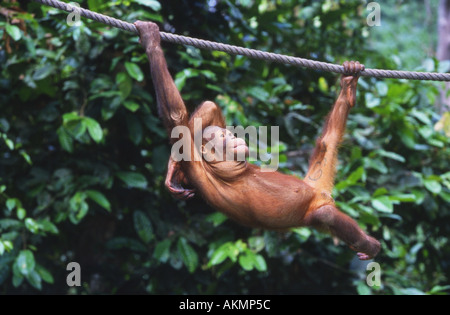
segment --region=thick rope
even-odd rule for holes
[[[267,52],[230,45],[173,34],[160,32],[161,40],[172,43],[179,44],[188,45],[203,49],[210,50],[221,51],[235,55],[241,55],[257,59],[265,60],[318,70],[327,71],[341,74],[345,73],[343,66],[296,57],[289,56]],[[34,0],[40,3],[60,9],[69,12],[78,11],[80,15],[93,20],[118,28],[134,33],[139,34],[134,24],[126,22],[101,14],[97,13],[56,0]],[[370,69],[366,69],[361,72],[361,76],[366,76],[380,78],[389,78],[419,80],[450,81],[450,73],[399,71],[390,70]]]

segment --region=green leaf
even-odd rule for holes
[[[211,80],[216,80],[216,75],[213,71],[207,70],[201,70],[200,73],[207,78]]]
[[[63,114],[63,124],[66,124],[72,121],[77,121],[81,119],[81,117],[77,114],[79,113],[74,112],[71,112]]]
[[[15,288],[19,287],[22,283],[24,279],[24,276],[21,274],[19,269],[15,263],[13,266],[13,276],[12,283]]]
[[[26,217],[26,213],[27,214],[25,209],[21,208],[18,208],[17,211],[17,217],[21,220],[22,220]]]
[[[88,8],[93,11],[100,11],[102,3],[102,0],[88,0]]]
[[[35,270],[36,268],[36,271],[45,282],[52,284],[54,283],[54,279],[50,272],[46,269],[40,265],[38,264],[37,263]]]
[[[377,91],[380,96],[386,96],[388,91],[388,85],[383,81],[379,81],[377,82],[376,83],[376,87]]]
[[[60,144],[63,149],[68,152],[71,153],[73,152],[73,139],[72,137],[63,126],[62,126],[58,128],[57,133],[59,141]]]
[[[347,180],[351,183],[354,184],[358,182],[363,176],[365,172],[364,167],[361,166],[356,170],[350,174]]]
[[[427,139],[427,140],[431,138],[433,134],[433,129],[429,126],[423,126],[419,128],[418,131],[423,138]]]
[[[72,211],[70,212],[69,217],[72,223],[77,224],[82,220],[87,213],[89,209],[89,207],[85,200],[87,196],[86,196],[85,192],[78,192],[69,200],[69,204]]]
[[[34,270],[35,266],[35,261],[33,253],[29,250],[21,250],[19,254],[16,259],[15,264],[19,271],[21,275],[26,276],[30,274]]]
[[[382,187],[378,188],[372,195],[372,197],[376,197],[385,195],[389,192],[388,191],[386,188]]]
[[[146,188],[148,183],[147,182],[146,178],[141,174],[136,172],[117,172],[116,175],[118,177],[128,185],[129,187],[134,188],[139,188],[144,189]]]
[[[121,93],[118,91],[104,91],[106,92],[97,93],[89,97],[88,100],[90,101],[94,100],[98,98],[112,98],[118,96],[120,100]]]
[[[80,139],[84,134],[86,130],[86,124],[83,119],[83,117],[81,117],[75,112],[71,112],[63,115],[63,128],[64,126],[66,132],[71,136],[77,139]]]
[[[256,269],[261,272],[267,271],[267,265],[265,260],[263,256],[258,254],[255,257],[255,259],[254,264]]]
[[[194,249],[189,245],[187,241],[184,237],[180,237],[180,238],[177,244],[177,247],[182,259],[184,264],[188,269],[189,272],[192,273],[195,271],[198,265],[198,256]]]
[[[144,75],[142,71],[138,65],[134,63],[129,62],[125,62],[125,67],[129,75],[133,78],[139,82],[143,81],[144,77]]]
[[[20,150],[20,154],[25,160],[29,165],[32,165],[32,162],[30,157],[26,152],[22,150],[21,152]]]
[[[442,148],[445,147],[445,143],[439,140],[438,140],[431,138],[427,138],[427,143],[436,147]]]
[[[87,128],[90,135],[94,141],[98,143],[99,142],[103,139],[103,133],[102,129],[100,125],[97,121],[93,119],[88,117],[84,117],[83,120],[83,121]]]
[[[143,212],[138,210],[133,213],[133,217],[134,225],[136,231],[140,238],[147,244],[154,238],[153,229],[150,221],[147,216]]]
[[[103,120],[108,120],[112,118],[115,114],[118,109],[121,105],[122,104],[122,100],[120,96],[116,96],[111,100],[104,104],[101,110]]]
[[[379,159],[367,158],[364,160],[366,168],[367,167],[369,167],[378,171],[383,174],[387,174],[388,172],[388,170],[386,166],[383,162],[383,161]]]
[[[161,9],[161,5],[158,1],[154,0],[133,0],[133,2],[138,3],[140,4],[148,7],[155,11],[159,11]]]
[[[425,179],[423,183],[424,183],[424,185],[428,190],[434,194],[438,194],[441,192],[442,188],[441,184],[436,180],[430,179]]]
[[[391,200],[390,200],[388,196],[381,196],[381,197],[374,198],[371,203],[374,208],[380,212],[391,213],[393,212],[393,204]]]
[[[255,86],[248,89],[247,88],[247,93],[259,100],[263,102],[264,102],[269,99],[270,95],[267,91],[260,87],[256,86]]]
[[[11,37],[14,41],[17,41],[21,39],[22,35],[20,28],[18,26],[12,25],[8,23],[6,23],[5,27],[6,31]]]
[[[425,295],[425,293],[419,289],[417,288],[413,288],[414,287],[410,288],[406,288],[398,290],[400,291],[402,295],[412,295],[416,296],[421,295]]]
[[[85,190],[86,195],[92,200],[105,209],[110,212],[111,210],[111,205],[109,201],[101,192],[94,190],[87,190],[86,192]]]
[[[308,239],[312,233],[311,229],[305,227],[301,227],[299,228],[292,228],[291,230],[298,235],[299,238],[303,241],[309,240]]]
[[[368,108],[374,108],[380,105],[380,99],[379,97],[375,97],[372,93],[366,93],[365,96],[365,103]]]
[[[42,288],[42,279],[40,275],[34,270],[32,270],[26,277],[26,278],[31,285],[35,288],[39,290],[43,289]]]
[[[230,244],[229,242],[224,244],[214,251],[208,265],[211,266],[217,265],[223,262],[229,255],[228,246],[229,248]]]
[[[427,293],[432,294],[437,294],[441,293],[445,294],[445,291],[450,290],[450,285],[448,285],[442,286],[439,285],[435,286]]]
[[[318,81],[318,86],[321,91],[325,93],[327,93],[329,88],[328,84],[325,78],[324,77],[320,77]]]
[[[132,90],[133,84],[132,80],[128,74],[124,72],[121,72],[116,75],[116,83],[121,93],[121,97],[122,99],[126,99],[130,94]]]
[[[357,291],[359,295],[369,295],[371,294],[371,290],[370,288],[365,282],[359,281],[357,287]]]
[[[419,190],[417,189],[413,189],[412,192],[414,195],[416,199],[416,204],[422,204],[422,203],[425,199],[426,194],[423,189]]]
[[[44,65],[36,69],[32,76],[33,80],[38,81],[43,79],[47,77],[55,70],[55,66],[54,66],[50,64],[44,64]]]
[[[26,218],[25,221],[25,225],[28,230],[34,234],[36,234],[39,230],[39,226],[34,219],[30,218]]]
[[[131,111],[132,112],[136,112],[140,107],[140,105],[133,101],[125,101],[124,103],[124,107]]]
[[[397,134],[405,145],[409,148],[414,149],[414,147],[416,143],[416,141],[412,126],[400,126],[398,130],[396,130],[397,132]]]
[[[351,204],[344,202],[336,202],[336,205],[344,212],[352,217],[358,217],[359,215],[358,211],[354,208],[355,206]]]
[[[54,234],[58,234],[59,232],[59,231],[55,224],[46,219],[42,219],[37,221],[37,224],[40,230]]]
[[[8,120],[4,118],[0,118],[0,130],[6,133],[10,128],[10,124]],[[0,134],[1,136],[1,132]]]
[[[188,77],[186,74],[186,70],[188,69],[184,69],[184,70],[176,74],[174,82],[176,86],[179,91],[182,91]]]
[[[170,257],[170,247],[172,243],[172,242],[169,238],[157,243],[153,255],[153,257],[163,263],[167,262]]]
[[[220,212],[216,212],[211,214],[206,217],[206,221],[212,223],[214,227],[216,227],[220,225],[228,219],[228,217],[222,213]]]
[[[7,146],[10,150],[14,150],[14,143],[11,139],[5,138],[4,137],[4,141]]]
[[[14,198],[9,198],[11,199],[7,199],[6,204],[7,207],[9,211],[12,211],[16,205],[16,199]]]
[[[428,115],[423,112],[419,111],[415,109],[414,109],[409,113],[423,123],[427,125],[431,125],[432,123]]]
[[[239,263],[244,270],[248,271],[253,270],[254,266],[255,268],[256,259],[256,255],[252,252],[250,250],[246,250],[243,254],[239,256]]]
[[[250,237],[248,240],[249,248],[256,252],[258,252],[262,250],[265,246],[264,236],[256,236],[254,237]]]
[[[415,202],[417,199],[415,195],[413,194],[397,194],[395,195],[389,196],[389,199],[393,201],[408,202]]]
[[[8,253],[9,252],[14,248],[14,247],[13,243],[11,241],[5,240],[3,242],[4,247]],[[6,235],[5,233],[4,235]]]
[[[446,191],[440,191],[442,192],[438,195],[448,203],[450,203],[450,193],[444,192]]]
[[[241,240],[237,240],[231,248],[232,253],[234,251],[236,256],[241,252],[247,250],[247,244]]]

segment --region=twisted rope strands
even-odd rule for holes
[[[168,33],[160,32],[161,40],[172,43],[179,44],[188,45],[203,49],[220,51],[235,55],[242,55],[256,59],[265,60],[302,67],[319,70],[343,74],[344,70],[343,66],[317,61],[256,50],[204,40]],[[138,35],[138,31],[133,24],[85,9],[76,7],[58,0],[34,0],[34,1],[63,10],[69,12],[78,11],[80,15],[93,20],[118,28],[134,33]],[[372,69],[366,69],[361,72],[361,76],[366,76],[380,78],[389,78],[419,80],[450,81],[450,73],[423,72],[403,71]]]

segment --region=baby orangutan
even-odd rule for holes
[[[336,169],[338,147],[345,131],[347,117],[351,108],[355,105],[357,83],[360,73],[365,67],[358,62],[344,62],[345,73],[341,79],[341,90],[336,102],[326,120],[321,137],[317,141],[310,160],[309,169],[304,179],[276,172],[262,172],[259,167],[249,163],[244,159],[236,159],[222,158],[225,151],[227,157],[248,156],[248,148],[244,140],[237,138],[225,128],[225,122],[220,108],[213,102],[205,101],[190,116],[168,70],[165,58],[160,45],[159,27],[155,23],[138,21],[135,25],[139,31],[141,44],[145,48],[149,61],[160,116],[170,135],[174,127],[183,126],[189,128],[191,138],[185,139],[191,146],[190,160],[175,161],[170,157],[165,185],[176,198],[187,199],[199,194],[209,205],[238,222],[248,226],[276,230],[283,230],[294,227],[309,226],[327,231],[345,242],[363,260],[373,259],[380,250],[380,243],[365,233],[353,219],[338,210],[331,196]],[[202,142],[199,146],[194,143],[195,132],[194,121],[197,117],[201,119]],[[173,144],[182,137],[173,137],[169,140]]]

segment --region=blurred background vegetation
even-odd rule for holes
[[[366,78],[360,79],[357,105],[350,114],[347,134],[342,147],[334,196],[339,207],[382,243],[382,251],[376,259],[381,268],[381,287],[366,286],[366,264],[358,261],[351,249],[314,230],[299,228],[285,234],[241,227],[215,212],[201,200],[175,201],[163,186],[170,147],[157,112],[148,63],[136,36],[83,18],[76,26],[68,26],[65,12],[30,1],[5,0],[0,9],[0,294],[156,293],[161,294],[441,294],[450,292],[450,221],[449,114],[439,95],[444,83]],[[163,31],[247,47],[335,63],[356,59],[371,68],[447,72],[449,63],[436,59],[438,1],[382,1],[380,27],[367,26],[367,1],[247,0],[164,0],[78,1],[82,7],[130,22],[140,19],[158,22]],[[297,68],[183,46],[163,43],[170,69],[191,111],[205,99],[215,100],[223,109],[228,125],[280,126],[281,171],[303,177],[314,142],[338,90],[338,75]],[[66,265],[73,260],[81,265],[82,286],[70,288],[66,285]]]

